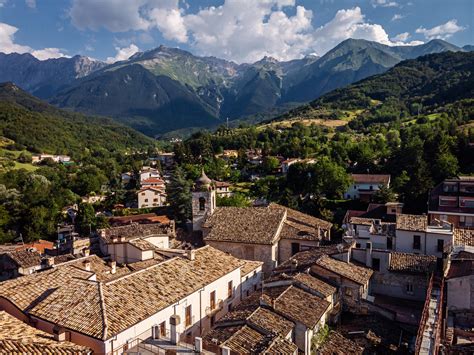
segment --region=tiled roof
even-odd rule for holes
[[[129,243],[130,244],[135,247],[142,251],[152,250],[156,249],[156,246],[145,239],[132,239],[134,240],[130,240]]]
[[[306,273],[299,273],[291,277],[294,278],[293,279],[311,289],[321,294],[325,297],[327,297],[335,294],[337,290],[336,288],[317,278],[310,275]]]
[[[41,256],[38,251],[34,250],[24,249],[26,250],[18,250],[6,253],[19,267],[26,268],[41,265]]]
[[[34,355],[53,354],[87,354],[92,353],[90,349],[86,347],[77,345],[67,341],[63,342],[57,342],[52,335],[30,326],[5,312],[0,310],[0,354],[30,354]]]
[[[390,261],[389,270],[395,272],[423,273],[427,273],[432,272],[436,269],[437,258],[435,256],[411,254],[409,253],[392,252],[390,257]]]
[[[249,322],[256,325],[261,328],[266,330],[269,332],[276,333],[285,336],[295,327],[294,323],[277,314],[271,310],[260,307],[252,313],[248,318]]]
[[[321,319],[329,307],[330,303],[320,298],[293,286],[289,286],[284,292],[275,299],[274,307],[275,311],[294,321],[297,321],[303,324],[309,328],[314,328]]]
[[[136,223],[128,225],[108,228],[99,230],[99,233],[106,243],[111,243],[113,237],[123,237],[127,240],[132,239],[147,237],[153,235],[165,235],[170,233],[171,229],[169,226],[160,224],[134,224]]]
[[[462,277],[472,275],[474,274],[474,260],[459,260],[451,262],[446,278],[447,279]]]
[[[338,246],[333,244],[334,245],[315,247],[309,250],[299,252],[294,255],[289,259],[280,264],[274,271],[279,272],[286,271],[293,268],[294,263],[296,263],[296,270],[303,270],[308,268],[313,265],[320,256],[325,255],[331,255],[340,253],[345,247],[338,249]]]
[[[384,174],[351,174],[352,180],[356,183],[371,183],[376,184],[374,183],[381,184],[388,184],[390,180],[390,175]]]
[[[211,216],[209,216],[203,225],[204,228],[210,228],[209,234],[205,237],[205,241],[221,241],[245,243],[258,244],[274,244],[278,239],[278,233],[279,229],[282,224],[286,214],[286,210],[282,209],[263,207],[250,207],[246,208],[232,207],[218,207]]]
[[[370,269],[341,261],[332,258],[326,255],[322,255],[315,263],[315,264],[328,270],[345,278],[360,284],[365,285],[370,279],[373,273],[374,272]],[[316,275],[317,272],[312,269]]]
[[[108,221],[110,225],[126,225],[134,222],[146,224],[147,223],[157,223],[168,224],[172,221],[165,215],[157,215],[154,213],[150,213],[148,214],[144,214],[125,216],[119,216],[109,217]]]
[[[63,264],[47,271],[0,283],[0,296],[9,300],[24,312],[32,314],[65,327],[99,339],[107,339],[143,320],[234,270],[242,266],[242,261],[209,246],[195,250],[194,261],[180,256],[142,270],[103,282],[86,280],[94,275],[69,263]]]
[[[293,354],[297,352],[298,348],[295,344],[284,338],[279,337],[273,341],[270,346],[266,350],[261,353],[263,354]]]
[[[396,227],[398,230],[419,231],[426,231],[428,223],[427,215],[418,215],[402,214],[398,214],[396,220]]]
[[[330,332],[326,339],[320,348],[317,349],[316,354],[321,355],[337,355],[356,354],[360,354],[360,355],[364,353],[364,349],[357,344],[353,341],[345,337],[340,333],[336,331],[330,331]]]
[[[263,262],[259,261],[257,261],[243,260],[244,264],[241,269],[241,275],[242,277],[254,271],[259,267],[263,265]]]
[[[331,229],[332,223],[326,221],[287,207],[274,203],[272,203],[268,206],[271,208],[282,208],[287,210],[287,221],[296,223],[300,225],[304,225],[308,227],[315,228],[319,227],[323,229]]]
[[[229,347],[232,350],[239,354],[253,354],[257,352],[255,351],[261,342],[265,340],[265,335],[245,325],[235,333],[221,345]]]
[[[467,229],[455,228],[453,233],[454,237],[454,245],[461,245],[474,246],[474,230],[472,229]]]

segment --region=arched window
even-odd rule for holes
[[[200,211],[204,211],[205,209],[205,205],[206,201],[204,197],[200,197],[199,200],[199,209]]]

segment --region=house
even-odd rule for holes
[[[140,185],[141,189],[151,187],[159,189],[163,191],[165,191],[165,181],[160,178],[154,177],[150,177],[152,178],[149,178],[141,180]]]
[[[166,203],[166,194],[163,188],[149,186],[147,187],[143,187],[137,192],[138,208],[150,208],[164,206]]]
[[[434,224],[438,221],[446,221],[458,228],[467,228],[474,227],[474,176],[460,176],[455,178],[447,179],[435,187],[430,193],[428,205],[428,214],[430,223]]]
[[[91,349],[94,353],[107,354],[122,353],[145,339],[149,344],[159,339],[176,345],[182,337],[196,337],[205,332],[231,308],[240,303],[241,269],[247,262],[208,246],[206,246],[136,271],[117,271],[102,279],[100,269],[96,271],[88,258],[63,263],[43,272],[0,283],[0,309],[42,331]]]
[[[214,183],[203,172],[201,177],[196,180],[192,195],[193,230],[202,232],[205,243],[243,259],[260,261],[264,263],[263,269],[267,274],[280,262],[287,260],[292,255],[298,252],[318,245],[322,241],[330,241],[330,230],[333,224],[274,203],[264,207],[216,207],[216,192]]]
[[[321,346],[316,350],[316,354],[321,355],[331,354],[344,355],[360,355],[364,354],[364,349],[352,340],[345,337],[339,332],[331,330]]]
[[[233,192],[230,190],[231,184],[227,182],[218,181],[214,180],[214,182],[216,190],[217,197],[228,197],[232,196]]]
[[[170,239],[175,237],[174,223],[170,225],[154,224],[142,224],[132,223],[134,224],[98,230],[100,241],[100,249],[103,255],[109,255],[111,259],[120,263],[128,263],[147,260],[154,258],[156,249],[168,249],[170,244]]]
[[[69,156],[65,155],[42,154],[41,154],[37,155],[33,155],[32,158],[32,163],[39,163],[47,159],[51,159],[53,161],[57,163],[69,163],[71,162],[71,158]]]
[[[82,197],[82,203],[94,204],[97,203],[105,201],[107,198],[107,196],[106,195],[98,194],[92,194]]]
[[[364,248],[352,248],[351,253],[351,259],[375,271],[371,279],[370,293],[375,296],[380,295],[403,299],[418,301],[425,301],[430,277],[437,269],[437,257],[429,255],[421,255],[396,252],[388,250],[375,249],[369,245]]]
[[[338,287],[341,291],[341,299],[345,308],[356,312],[360,310],[362,300],[366,300],[369,293],[370,280],[373,274],[373,270],[351,263],[338,260],[326,255],[321,255],[311,267],[311,273],[322,279],[332,285]]]
[[[453,234],[453,242],[455,247],[458,246],[467,246],[474,247],[474,229],[455,228]]]
[[[0,311],[0,353],[5,354],[70,354],[85,355],[92,354],[92,350],[87,347],[74,344],[61,337],[57,334],[52,335],[38,329],[12,316],[4,311]]]
[[[169,225],[174,227],[174,220],[172,220],[165,215],[158,215],[154,213],[149,213],[145,214],[141,214],[124,216],[114,216],[108,218],[108,222],[111,227],[123,226],[124,225],[129,225],[133,223],[144,224],[149,224],[158,223],[164,225]]]
[[[309,164],[314,164],[316,163],[316,159],[308,158],[309,159],[291,158],[289,159],[283,160],[280,165],[280,169],[282,174],[286,174],[289,172],[290,166],[296,163]]]
[[[165,167],[168,167],[174,164],[174,159],[175,155],[174,152],[160,152],[157,157],[160,162],[161,165]]]
[[[370,201],[373,194],[381,188],[382,186],[388,188],[390,185],[390,175],[384,174],[351,174],[351,176],[353,183],[345,193],[344,196],[347,199],[359,199],[363,201]]]
[[[161,175],[158,169],[147,166],[145,166],[140,170],[139,175],[139,179],[141,187],[144,181],[144,180],[151,179],[158,179],[162,176]]]
[[[41,255],[37,250],[33,248],[23,249],[7,252],[0,254],[0,271],[1,269],[0,279],[8,279],[31,274],[42,268],[42,259]]]

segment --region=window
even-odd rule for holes
[[[443,186],[443,191],[446,192],[457,192],[458,188],[457,187],[457,183],[444,183]]]
[[[210,320],[211,326],[212,328],[214,326],[215,322],[215,316],[212,316]]]
[[[228,283],[228,298],[232,298],[233,294],[233,283],[234,282],[230,281]]]
[[[145,199],[144,202],[148,202],[148,199]]]
[[[443,252],[444,250],[444,240],[442,239],[438,239],[437,242],[437,251],[439,252]]]
[[[232,303],[228,305],[227,310],[229,312],[231,312],[233,308],[233,307]]]
[[[391,237],[387,237],[387,249],[391,250],[393,247],[393,241]]]
[[[458,202],[458,198],[454,196],[439,196],[439,205],[442,206],[453,207],[457,207]]]
[[[156,198],[154,198],[153,201],[156,202],[159,200]]]
[[[369,188],[371,190],[373,190],[373,186],[371,184]]]
[[[361,248],[361,244],[360,243],[356,243],[355,247],[357,248]]]
[[[204,211],[205,209],[205,205],[206,201],[204,197],[200,197],[199,200],[199,209],[200,211]]]
[[[299,243],[291,243],[291,250],[292,256],[299,252],[300,251],[300,247]]]
[[[418,235],[414,235],[413,238],[413,249],[420,250],[421,248],[421,237]]]
[[[372,258],[372,269],[376,271],[380,271],[380,259],[378,258]]]
[[[413,283],[411,282],[407,282],[406,287],[406,293],[409,294],[413,294]]]
[[[257,271],[254,271],[253,275],[254,279],[257,275]]]
[[[474,198],[465,197],[461,197],[459,203],[460,207],[473,208],[474,208]]]
[[[346,287],[344,291],[345,295],[349,297],[352,297],[352,289],[348,287]]]
[[[392,214],[396,213],[397,210],[394,208],[392,208],[391,211]]]
[[[191,305],[190,305],[185,308],[185,325],[186,327],[190,327],[192,324],[192,310]]]
[[[216,307],[216,291],[212,291],[210,294],[210,306],[211,310],[214,310]]]
[[[145,192],[144,192],[140,194],[143,196],[145,196]]]
[[[166,321],[162,322],[159,326],[160,330],[160,336],[165,337],[166,337]]]

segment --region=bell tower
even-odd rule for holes
[[[196,231],[202,230],[202,225],[207,217],[213,214],[216,207],[216,194],[215,187],[211,179],[208,178],[203,169],[202,172],[201,177],[196,180],[194,186],[192,194],[192,216],[193,230]]]

